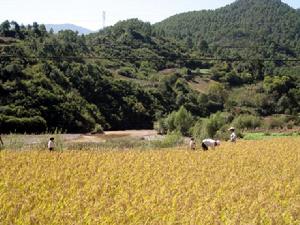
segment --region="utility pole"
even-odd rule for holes
[[[102,13],[102,24],[103,22],[102,26],[103,24],[102,28],[104,29],[106,25],[105,22],[106,24],[106,13],[104,10]]]

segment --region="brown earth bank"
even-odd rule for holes
[[[72,140],[69,141],[73,142],[104,142],[107,140],[113,139],[116,138],[122,138],[129,137],[133,138],[150,139],[155,137],[158,136],[157,131],[153,130],[126,130],[122,131],[107,131],[102,134],[88,135],[90,134],[84,135],[80,135],[79,137],[75,138]]]
[[[47,142],[50,137],[58,137],[64,141],[68,143],[82,143],[86,142],[93,143],[104,142],[108,140],[119,138],[124,138],[128,137],[131,138],[150,139],[154,139],[160,137],[155,130],[125,130],[123,131],[107,131],[102,134],[52,134],[30,135],[3,135],[2,137],[4,142],[9,141],[9,142],[14,141],[22,142],[25,144],[38,144],[43,142]]]

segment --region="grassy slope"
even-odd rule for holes
[[[257,132],[259,133],[246,133],[244,137],[245,140],[260,140],[267,139],[280,138],[287,137],[285,138],[291,137],[295,137],[299,136],[299,133],[295,132],[276,133],[261,132]]]
[[[189,82],[189,84],[192,89],[201,93],[207,93],[210,85],[214,83],[215,83],[217,82],[209,79],[198,77],[196,77],[196,78]]]

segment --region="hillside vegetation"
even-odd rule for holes
[[[36,23],[25,26],[12,21],[5,21],[0,26],[0,120],[1,132],[36,133],[59,130],[65,132],[99,132],[103,130],[134,129],[153,128],[154,121],[161,121],[182,108],[189,113],[181,115],[191,115],[191,122],[184,133],[191,136],[191,129],[197,122],[200,128],[202,119],[220,111],[227,113],[226,121],[233,122],[235,117],[251,114],[259,119],[277,114],[286,114],[288,118],[285,122],[289,122],[293,126],[299,124],[300,98],[300,82],[299,49],[300,15],[293,9],[277,0],[268,1],[240,0],[232,4],[214,11],[192,12],[174,16],[154,26],[135,19],[120,22],[97,33],[84,36],[69,30],[62,31],[57,34],[47,32],[45,26]],[[165,131],[172,131],[174,127],[166,127]],[[254,128],[260,124],[256,123],[250,127]]]
[[[183,40],[195,48],[209,52],[214,55],[229,56],[234,58],[238,57],[255,58],[287,58],[298,57],[300,53],[300,17],[296,10],[283,3],[279,0],[238,0],[231,4],[216,10],[208,10],[189,12],[173,16],[155,25],[157,32],[161,33],[168,37],[172,37]]]

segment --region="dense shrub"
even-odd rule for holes
[[[160,118],[162,119],[160,119],[154,123],[154,128],[158,133],[159,134],[166,134],[168,130],[168,125],[166,123],[166,119]]]
[[[1,117],[0,115],[0,126],[3,133],[3,131],[7,133],[13,132],[20,133],[40,133],[46,131],[47,127],[47,123],[46,123],[45,119],[39,116],[18,118],[13,116],[6,116],[2,115]]]
[[[230,138],[230,132],[228,130],[228,126],[226,125],[224,126],[220,129],[219,129],[215,135],[215,138],[218,139],[228,141]],[[235,132],[238,138],[243,138],[244,136],[244,134],[240,131],[242,130],[236,130]]]
[[[180,132],[176,131],[175,132],[171,132],[166,135],[162,140],[155,140],[151,142],[150,141],[150,146],[154,148],[170,148],[182,145],[184,140]]]
[[[203,139],[208,136],[207,133],[206,129],[206,125],[207,119],[199,119],[191,129],[192,136],[196,138],[197,141],[201,141]]]
[[[220,112],[217,113],[212,115],[209,118],[203,119],[198,120],[195,125],[191,130],[191,132],[196,139],[200,140],[206,138],[214,138],[219,130],[223,128],[223,129],[228,128],[228,124],[230,124],[232,120],[232,115],[228,113]]]
[[[128,67],[122,67],[122,68],[118,70],[118,74],[129,78],[134,78],[136,77],[135,72],[132,68]]]
[[[279,116],[273,116],[275,117],[270,117],[266,119],[265,119],[264,123],[264,127],[267,129],[274,129],[278,128],[281,129],[285,126],[286,122],[285,121],[285,117]]]
[[[193,124],[193,117],[191,113],[187,111],[184,107],[181,107],[178,112],[177,112],[175,117],[174,124],[176,128],[180,133],[184,135],[188,135],[189,131]]]
[[[192,114],[188,111],[183,106],[178,110],[180,111],[175,112],[175,111],[168,115],[165,119],[161,119],[156,122],[154,127],[158,132],[162,134],[166,134],[168,132],[178,131],[181,134],[186,136],[189,135],[189,131],[192,126],[193,126],[194,120]]]
[[[261,118],[253,115],[241,115],[239,116],[233,120],[232,125],[237,128],[240,129],[254,129],[260,127],[262,123]]]
[[[96,124],[94,130],[93,128],[92,134],[100,134],[104,133],[103,127],[99,124]]]

